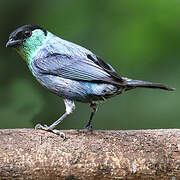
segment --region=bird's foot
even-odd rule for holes
[[[42,126],[41,124],[37,124],[35,127],[35,129],[41,129],[47,131],[52,132],[56,134],[61,136],[65,141],[66,137],[65,133],[60,131],[56,129],[51,128],[51,126],[47,126],[47,125]]]
[[[92,130],[92,125],[87,124],[84,128],[86,130]]]

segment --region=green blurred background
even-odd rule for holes
[[[51,93],[40,85],[31,74],[25,64],[15,51],[5,48],[5,44],[8,39],[9,34],[18,27],[25,24],[36,24],[44,27],[50,31],[64,39],[74,42],[88,48],[108,62],[122,75],[130,78],[160,82],[170,85],[178,89],[174,92],[168,92],[160,90],[144,89],[136,89],[115,97],[100,105],[93,122],[94,129],[138,129],[161,128],[180,128],[180,96],[179,92],[180,82],[179,83],[180,74],[180,1],[178,0],[124,1],[110,0],[56,0],[52,1],[2,0],[0,2],[0,116],[0,128],[33,128],[37,123],[50,124],[61,116],[65,110],[62,99]],[[89,118],[90,112],[88,104],[76,103],[76,109],[73,114],[63,121],[58,127],[62,129],[79,129],[83,128]]]

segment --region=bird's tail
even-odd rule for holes
[[[125,81],[126,79],[127,85],[127,86],[129,89],[138,87],[147,88],[161,89],[171,91],[177,90],[175,88],[171,87],[168,86],[163,84],[157,83],[148,82],[139,80],[135,80],[127,78],[123,78]]]

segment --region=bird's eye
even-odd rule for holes
[[[32,32],[30,31],[25,31],[24,33],[26,37],[30,37],[32,34]]]

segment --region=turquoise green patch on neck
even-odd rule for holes
[[[30,37],[27,39],[26,40],[19,49],[17,49],[18,52],[27,63],[30,63],[33,58],[36,54],[36,53],[39,49],[40,48],[41,48],[46,38],[46,37],[43,31],[39,29],[33,31],[31,37]]]

